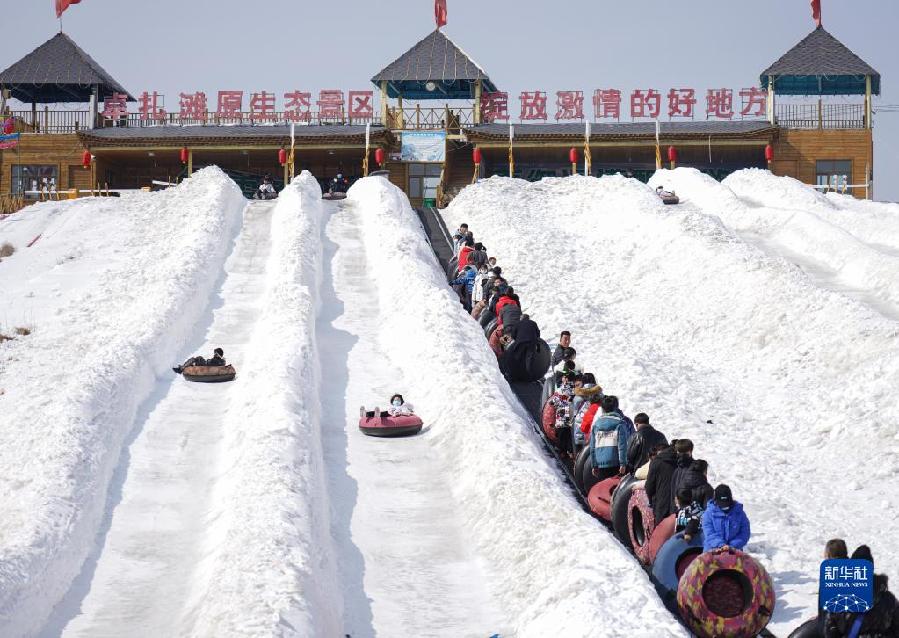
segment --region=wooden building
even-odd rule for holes
[[[238,113],[225,121],[213,112],[200,119],[182,119],[176,113],[150,119],[133,112],[110,120],[99,113],[98,104],[113,94],[131,95],[68,37],[61,32],[0,74],[0,113],[11,119],[20,138],[16,148],[0,151],[0,209],[18,207],[52,183],[53,190],[130,189],[179,180],[201,166],[216,164],[228,172],[249,194],[264,174],[271,174],[277,182],[289,172],[308,169],[324,183],[339,172],[352,179],[363,176],[366,164],[373,166],[375,148],[384,149],[391,180],[406,191],[415,206],[434,198],[443,204],[474,178],[509,174],[509,125],[484,121],[481,111],[481,94],[498,89],[486,72],[441,31],[433,31],[371,79],[381,94],[381,110],[362,120],[326,120],[312,112],[309,122],[295,126],[292,171],[279,165],[279,150],[291,148],[291,130],[285,113],[276,113],[263,124],[250,113]],[[771,170],[815,186],[850,187],[859,198],[873,195],[873,129],[871,97],[880,93],[880,75],[820,26],[760,75],[760,86],[768,91],[768,117],[762,120],[661,122],[661,147],[675,146],[680,166],[696,167],[720,179],[739,168],[767,166],[765,147],[772,146]],[[592,123],[589,140],[585,138],[585,124],[514,124],[514,176],[531,180],[570,173],[569,148],[590,149],[592,175],[620,172],[646,180],[656,167],[656,139],[654,122]],[[404,134],[438,130],[445,137],[445,152],[439,161],[401,161]],[[825,101],[831,96],[863,96],[863,102],[834,104]],[[30,109],[10,111],[9,98],[31,105]],[[471,153],[476,146],[483,160],[476,175]],[[75,110],[50,107],[60,103],[84,105]],[[85,150],[89,151],[89,168],[82,163]]]

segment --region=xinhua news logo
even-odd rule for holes
[[[873,605],[874,591],[874,580],[873,565],[870,561],[858,559],[830,559],[822,562],[820,570],[819,608],[832,613],[863,613],[869,611]]]

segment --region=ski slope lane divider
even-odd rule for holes
[[[108,253],[117,266],[101,272],[82,292],[52,314],[36,318],[40,329],[1,355],[4,393],[0,394],[0,533],[0,636],[29,635],[38,629],[69,587],[92,548],[104,514],[108,486],[138,408],[154,387],[159,376],[172,374],[169,366],[200,318],[232,244],[245,202],[237,186],[218,168],[208,168],[171,190],[121,199],[122,233],[96,237],[91,249]],[[19,259],[38,259],[52,244],[43,241],[15,256]],[[85,228],[69,227],[66,233],[85,235]],[[90,214],[77,217],[79,224],[90,225]],[[90,201],[72,209],[83,211]]]
[[[272,244],[262,310],[247,349],[247,358],[240,371],[242,392],[233,398],[224,426],[223,474],[213,495],[211,538],[216,539],[200,569],[208,574],[208,588],[189,604],[199,608],[194,635],[313,636],[342,636],[342,604],[330,531],[330,519],[320,432],[319,367],[315,331],[322,258],[319,236],[322,219],[321,189],[313,176],[306,170],[280,193],[272,223]]]
[[[447,505],[459,508],[472,542],[486,563],[493,595],[500,602],[518,636],[683,636],[686,632],[662,605],[646,575],[635,567],[634,559],[580,507],[561,478],[546,460],[541,441],[529,423],[530,419],[502,376],[481,331],[452,296],[416,216],[402,192],[382,178],[374,177],[358,181],[349,191],[350,202],[360,208],[365,246],[374,279],[380,282],[381,308],[395,308],[380,328],[381,346],[395,367],[406,370],[410,385],[406,397],[415,401],[420,415],[431,426],[436,444],[456,472],[447,488],[453,498]]]

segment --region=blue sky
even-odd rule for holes
[[[341,3],[299,0],[273,0],[253,4],[208,0],[83,0],[64,15],[64,30],[133,94],[149,89],[165,94],[167,110],[177,110],[177,93],[204,90],[212,101],[217,90],[272,91],[370,88],[369,78],[434,28],[432,0],[345,0]],[[642,0],[638,2],[514,0],[448,0],[449,22],[444,31],[482,66],[498,86],[510,93],[510,111],[517,116],[517,95],[524,90],[582,90],[588,95],[596,88],[643,89],[695,88],[700,96],[709,88],[740,88],[756,84],[759,73],[814,28],[808,0],[756,0],[750,4],[729,0]],[[874,104],[899,104],[893,78],[899,76],[899,56],[895,56],[895,26],[899,21],[899,3],[880,0],[823,0],[824,26],[883,75],[883,94]],[[0,47],[0,68],[4,68],[53,35],[59,29],[49,0],[16,3],[15,11],[6,10]],[[875,115],[875,182],[877,199],[899,200],[899,112]]]

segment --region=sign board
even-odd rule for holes
[[[19,143],[20,133],[13,133],[15,134],[4,135],[0,135],[0,149],[12,149]]]
[[[443,130],[438,132],[402,132],[402,141],[401,161],[408,162],[441,162],[445,161],[446,134]]]
[[[874,580],[873,565],[870,561],[858,559],[830,559],[822,562],[820,570],[819,608],[832,613],[864,613],[872,608],[874,595]]]

